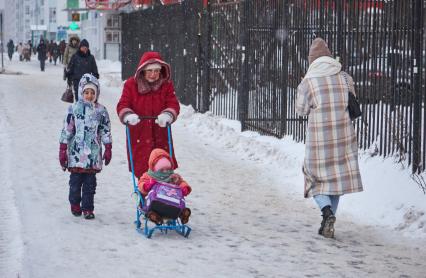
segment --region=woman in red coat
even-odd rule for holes
[[[158,52],[145,52],[141,58],[138,67],[134,76],[126,80],[121,97],[117,105],[117,113],[122,123],[129,125],[135,172],[135,176],[140,178],[143,173],[147,171],[149,167],[148,162],[151,151],[156,148],[160,148],[169,152],[167,130],[166,126],[175,121],[180,111],[180,106],[175,94],[175,90],[172,82],[170,79],[170,66],[165,63]],[[156,120],[152,119],[139,119],[144,116],[153,116],[158,118]],[[173,162],[174,168],[177,168],[177,162],[173,153]]]

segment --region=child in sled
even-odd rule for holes
[[[94,212],[94,197],[97,185],[96,180],[96,173],[100,172],[102,168],[103,160],[105,160],[105,165],[109,164],[112,155],[111,151],[112,147],[111,126],[109,116],[106,108],[98,102],[99,94],[99,82],[92,74],[84,74],[80,81],[78,90],[79,96],[78,100],[68,108],[60,138],[59,160],[63,170],[69,169],[70,174],[69,187],[69,200],[71,207],[71,211],[74,216],[80,216],[83,214],[85,219],[92,219],[95,217]],[[104,153],[102,156],[102,142],[105,147]]]
[[[149,170],[143,174],[139,180],[138,184],[138,188],[144,198],[148,195],[154,184],[158,182],[163,182],[171,184],[178,185],[181,189],[184,197],[188,195],[192,190],[190,186],[184,181],[180,175],[174,173],[173,169],[173,165],[169,155],[165,150],[157,148],[152,151],[149,158]],[[153,211],[148,211],[147,216],[151,221],[159,225],[163,224],[163,219],[161,215]],[[186,224],[189,220],[192,211],[188,208],[184,208],[179,216],[182,224]]]

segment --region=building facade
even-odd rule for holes
[[[121,22],[119,14],[117,11],[98,11],[94,10],[88,12],[81,24],[81,38],[85,38],[89,41],[91,53],[98,59],[106,59],[114,61],[118,61],[121,60]]]

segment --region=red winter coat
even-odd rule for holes
[[[175,90],[172,82],[170,79],[170,66],[164,62],[158,52],[145,52],[141,58],[138,67],[134,76],[126,80],[121,97],[117,105],[117,112],[121,122],[128,113],[134,113],[140,116],[157,116],[164,111],[170,112],[173,116],[175,121],[180,111],[180,106],[175,94]],[[135,174],[138,178],[149,169],[148,161],[151,151],[156,148],[160,148],[169,152],[167,128],[163,128],[157,125],[154,119],[147,120],[143,119],[135,126],[129,125],[130,133],[130,138],[134,163]],[[153,83],[148,83],[143,76],[142,70],[147,64],[160,63],[162,67],[161,71],[160,80]],[[173,161],[175,169],[178,165],[173,153]],[[129,161],[129,171],[131,170]]]

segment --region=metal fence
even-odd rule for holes
[[[197,87],[199,82],[198,78],[200,74],[198,71],[201,63],[199,58],[200,52],[199,46],[200,34],[201,3],[194,1],[185,1],[180,4],[168,6],[157,5],[147,9],[131,13],[122,13],[122,41],[123,45],[122,56],[122,80],[126,79],[134,74],[142,54],[147,51],[156,51],[160,52],[164,60],[171,65],[171,76],[179,96],[181,102],[192,105],[195,107],[199,106],[198,102]]]
[[[343,69],[353,76],[363,112],[363,118],[355,123],[360,148],[369,149],[380,155],[394,155],[400,160],[412,163],[413,172],[425,170],[426,150],[424,95],[425,91],[425,71],[424,0],[393,1],[369,0],[211,0],[206,10],[195,0],[188,0],[173,7],[156,7],[151,10],[123,16],[123,61],[132,61],[123,64],[123,74],[134,71],[136,61],[144,50],[157,49],[173,64],[178,95],[183,103],[193,105],[199,112],[209,110],[218,115],[240,120],[243,128],[279,137],[290,134],[296,141],[304,141],[307,121],[295,113],[296,89],[308,67],[307,58],[310,44],[315,37],[323,37],[328,43],[333,55],[343,64]],[[162,19],[166,16],[172,19],[170,23]],[[134,58],[135,48],[139,51]]]

